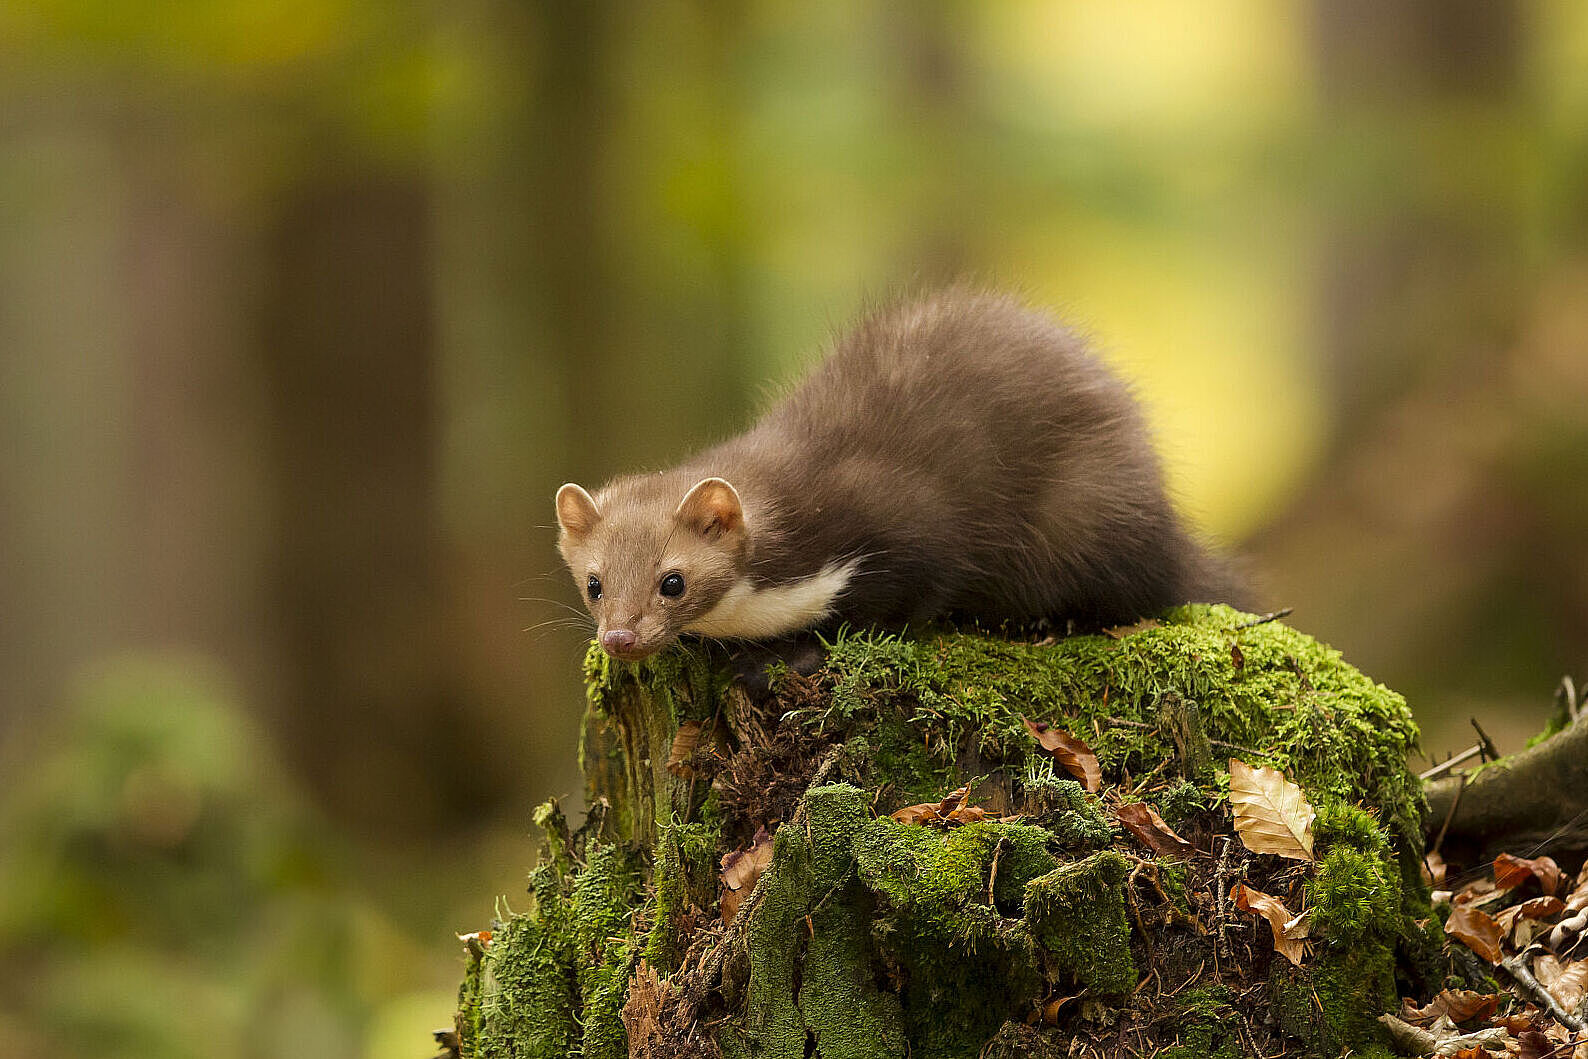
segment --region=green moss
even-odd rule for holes
[[[1126,919],[1123,889],[1129,863],[1116,852],[1106,851],[1060,867],[1027,885],[1026,914],[1034,940],[1051,954],[1059,968],[1073,976],[1078,983],[1103,997],[1122,997],[1136,985],[1136,971],[1130,950],[1130,928]]]
[[[1400,864],[1389,840],[1374,815],[1358,807],[1327,799],[1318,803],[1314,832],[1320,857],[1313,876],[1306,884],[1306,905],[1313,909],[1314,959],[1303,969],[1278,970],[1272,982],[1282,1028],[1306,1042],[1311,1055],[1334,1056],[1347,1047],[1360,1049],[1387,1039],[1375,1015],[1393,1009],[1399,994],[1395,981],[1396,953],[1408,936],[1419,936],[1403,891]]]
[[[615,845],[596,844],[588,851],[585,869],[576,876],[569,909],[578,973],[583,1034],[582,1059],[627,1059],[627,1040],[620,1017],[637,954],[637,943],[631,928],[631,919],[641,891],[640,868],[634,855]]]
[[[861,880],[895,910],[910,917],[915,930],[972,950],[995,936],[1002,924],[998,905],[1019,916],[1026,884],[1054,867],[1056,860],[1046,849],[1051,834],[1039,827],[983,821],[945,831],[901,823],[885,816],[871,821],[861,829],[855,848]],[[991,874],[995,855],[998,866],[996,878]]]
[[[1162,1059],[1242,1059],[1245,1053],[1238,1035],[1233,1028],[1237,1013],[1231,1003],[1236,999],[1233,991],[1224,986],[1214,985],[1191,990],[1177,998],[1176,1013],[1179,1020],[1178,1035],[1182,1043],[1160,1053]]]
[[[624,694],[632,685],[641,688],[647,702],[662,705],[661,713],[674,730],[685,719],[706,719],[717,705],[732,676],[719,657],[703,645],[680,643],[641,662],[631,663],[614,659],[592,641],[587,650],[583,665],[588,703],[597,711],[608,714],[617,712]]]
[[[1313,929],[1332,944],[1351,946],[1392,942],[1400,931],[1402,916],[1402,898],[1398,874],[1393,860],[1340,843],[1329,848],[1318,863],[1315,876],[1307,883],[1307,905],[1314,909]]]
[[[1304,1043],[1308,1055],[1332,1058],[1348,1051],[1352,1055],[1374,1055],[1374,1048],[1387,1050],[1376,1054],[1390,1055],[1388,1034],[1376,1019],[1379,1013],[1394,1010],[1397,1000],[1394,979],[1394,956],[1392,948],[1367,946],[1354,949],[1328,949],[1314,955],[1315,963],[1304,969],[1289,968],[1276,960],[1270,982],[1274,1011],[1282,1031]]]
[[[605,804],[598,838],[627,842],[647,850],[656,847],[662,829],[676,818],[688,820],[693,785],[666,771],[667,754],[683,720],[707,721],[719,715],[726,707],[732,672],[722,661],[721,652],[702,645],[678,644],[640,663],[616,662],[592,643],[584,661],[588,704],[579,761],[586,777],[587,801],[593,806]]]
[[[1182,861],[1162,860],[1157,862],[1158,880],[1160,886],[1168,897],[1175,912],[1184,917],[1190,917],[1192,913],[1187,887],[1188,866]]]
[[[717,861],[720,842],[720,820],[662,826],[652,868],[651,902],[649,912],[650,930],[644,946],[645,959],[663,975],[671,974],[682,954],[679,930],[682,915],[692,906],[701,909],[709,908],[715,900],[718,887]]]
[[[1169,784],[1161,791],[1154,793],[1148,799],[1164,821],[1172,828],[1179,827],[1189,819],[1208,808],[1207,798],[1201,787],[1183,780],[1178,780]]]
[[[1075,1054],[1072,1047],[1073,1039],[1069,1033],[1026,1025],[1022,1022],[1011,1021],[1005,1023],[988,1043],[976,1053],[977,1059],[1066,1059]]]
[[[480,1053],[479,1038],[480,1028],[483,1017],[481,1008],[483,961],[485,944],[477,936],[465,943],[466,959],[464,977],[459,989],[458,1004],[454,1025],[458,1037],[460,1053],[472,1056]]]
[[[873,945],[870,930],[873,905],[863,888],[852,879],[820,900],[810,919],[810,937],[803,962],[798,1007],[822,1059],[888,1059],[907,1055],[900,998],[875,986]]]
[[[773,861],[758,884],[748,932],[750,973],[743,1030],[730,1029],[718,1039],[728,1052],[759,1057],[805,1059],[808,1036],[826,1059],[904,1056],[906,1047],[899,1000],[875,986],[875,954],[869,930],[872,905],[854,874],[853,840],[869,818],[869,798],[863,791],[846,783],[809,790],[796,817],[775,832]]]
[[[469,964],[460,993],[459,1041],[461,1054],[486,1059],[556,1059],[575,1054],[592,1059],[620,1059],[628,1054],[620,1015],[638,946],[629,921],[640,897],[641,883],[638,858],[619,846],[590,842],[584,867],[574,868],[565,829],[554,803],[547,803],[534,814],[546,829],[542,860],[529,877],[534,906],[528,913],[507,913],[496,926],[490,943],[468,942]]]
[[[536,916],[514,915],[496,929],[478,975],[478,1020],[473,1054],[486,1059],[564,1059],[579,1042],[576,985],[572,952],[562,924],[565,913],[558,906],[542,907],[541,914],[547,917],[547,926]]]
[[[1040,768],[1048,771],[1047,775],[1028,776],[1022,787],[1023,809],[1032,816],[1032,821],[1048,830],[1061,849],[1068,853],[1081,853],[1108,847],[1113,839],[1113,831],[1097,797],[1088,794],[1075,780],[1054,778],[1051,774],[1051,759],[1039,759]]]
[[[744,1053],[763,1059],[805,1059],[807,1032],[796,1002],[798,956],[796,927],[809,904],[813,887],[810,846],[795,829],[784,826],[774,836],[773,861],[757,885],[759,903],[746,914],[751,916],[747,937],[750,968],[743,1025]]]
[[[902,722],[914,746],[940,769],[949,769],[968,752],[1014,769],[1034,753],[1020,716],[1050,721],[1085,739],[1096,752],[1106,775],[1143,774],[1174,758],[1180,774],[1195,778],[1202,740],[1253,748],[1248,762],[1279,768],[1310,792],[1375,805],[1396,837],[1411,846],[1420,844],[1421,787],[1404,763],[1418,736],[1403,698],[1360,674],[1333,649],[1277,622],[1242,628],[1247,616],[1224,606],[1191,606],[1168,612],[1159,625],[1122,638],[1075,636],[1047,646],[969,633],[934,632],[913,640],[870,633],[841,635],[832,645],[828,663],[832,697],[827,711],[800,720],[824,731],[890,731]],[[922,761],[906,761],[911,776],[923,774]],[[1176,717],[1195,719],[1194,732],[1174,723]]]
[[[984,821],[945,831],[901,823],[885,817],[867,822],[854,841],[858,876],[879,902],[873,932],[885,956],[905,973],[904,1015],[913,1057],[972,1055],[1016,1009],[1035,998],[1041,988],[1028,935],[1018,925],[1027,883],[1052,869],[1057,860],[1046,848],[1053,837],[1041,827]]]

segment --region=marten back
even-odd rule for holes
[[[735,469],[771,497],[776,543],[754,549],[752,576],[774,583],[802,577],[835,556],[858,555],[862,561],[841,609],[857,621],[919,620],[952,611],[989,621],[1061,616],[1087,623],[1126,621],[1208,593],[1206,562],[1177,519],[1165,492],[1161,470],[1137,405],[1120,380],[1087,351],[1079,336],[1008,297],[955,290],[877,312],[840,339],[829,358],[751,432],[691,464]]]

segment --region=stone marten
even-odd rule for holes
[[[669,470],[618,478],[593,494],[570,482],[556,493],[560,549],[609,654],[628,661],[647,657],[683,634],[762,641],[840,624],[897,626],[949,616],[990,625],[1048,619],[1092,628],[1130,622],[1177,603],[1225,596],[1225,569],[1194,541],[1167,498],[1159,463],[1135,400],[1074,331],[1006,296],[955,289],[877,310],[841,337],[816,369],[751,429]]]

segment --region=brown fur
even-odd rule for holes
[[[917,622],[951,614],[992,624],[1047,618],[1097,625],[1128,622],[1173,604],[1222,596],[1224,576],[1183,528],[1165,493],[1160,467],[1135,400],[1072,331],[1004,296],[956,289],[875,312],[844,336],[811,375],[747,432],[665,472],[616,479],[598,492],[587,510],[578,497],[559,495],[560,548],[582,592],[591,572],[602,578],[603,599],[587,603],[602,629],[634,629],[638,641],[626,657],[648,655],[707,613],[738,581],[762,589],[796,583],[841,560],[859,561],[827,620],[857,624]],[[659,579],[674,569],[684,574],[688,591],[675,601],[658,594]],[[681,500],[708,477],[732,483]]]

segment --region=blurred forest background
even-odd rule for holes
[[[1435,753],[1466,746],[1473,714],[1511,751],[1543,723],[1559,676],[1588,676],[1588,9],[1576,0],[1156,0],[969,3],[407,0],[14,0],[0,7],[0,1041],[25,1057],[416,1057],[449,1014],[461,961],[452,933],[486,926],[495,892],[522,903],[531,805],[576,791],[579,632],[558,622],[577,599],[554,554],[550,497],[558,483],[662,464],[735,429],[866,300],[964,275],[1018,290],[1086,327],[1147,400],[1183,504],[1208,531],[1251,559],[1268,602],[1412,700]]]

